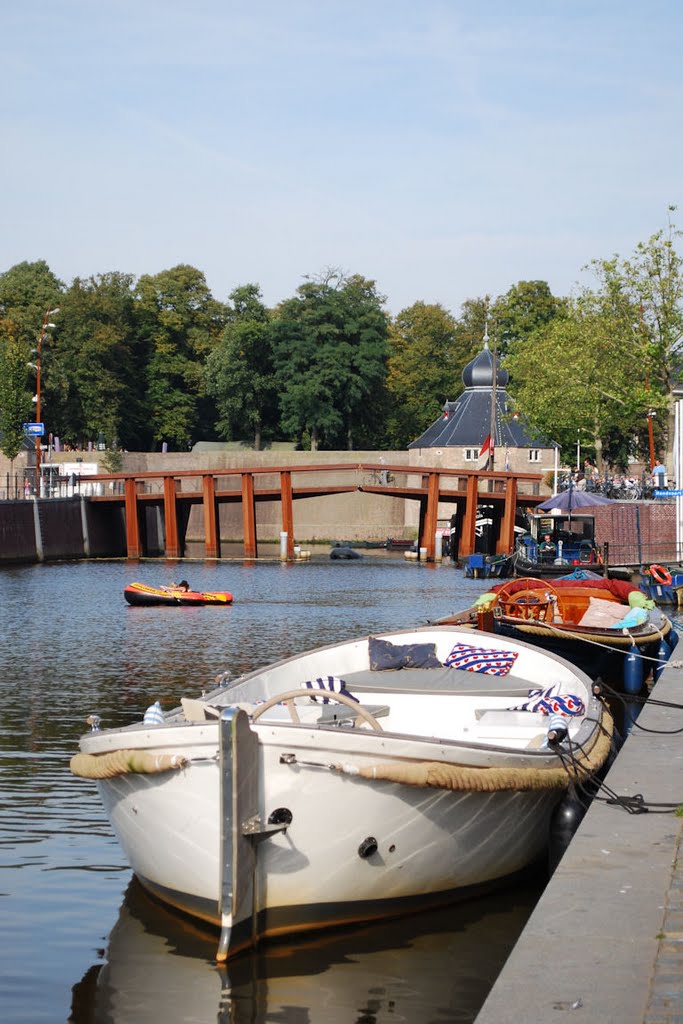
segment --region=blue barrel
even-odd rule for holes
[[[635,694],[639,693],[643,685],[643,660],[638,650],[638,645],[634,642],[624,660],[624,688],[625,692]]]
[[[672,628],[669,633],[667,637],[667,642],[669,646],[670,652],[673,653],[679,641],[679,637],[678,633],[676,629]]]
[[[658,681],[671,654],[671,649],[666,640],[663,637],[660,641],[657,653],[657,661],[653,670],[653,676],[655,683]]]

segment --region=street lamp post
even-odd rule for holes
[[[36,407],[35,418],[35,423],[41,423],[41,355],[42,343],[48,336],[47,331],[57,325],[50,322],[50,317],[60,312],[58,307],[46,312],[37,344],[36,355],[36,393],[34,399]],[[35,470],[35,492],[37,496],[41,496],[41,478],[40,473],[42,449],[42,435],[36,433],[35,442],[36,447]]]

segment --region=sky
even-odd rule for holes
[[[520,280],[545,280],[555,295],[568,295],[593,279],[585,268],[593,260],[632,254],[636,245],[663,228],[682,198],[683,4],[674,0],[259,0],[6,0],[0,13],[0,273],[23,261],[44,260],[64,283],[116,270],[139,277],[188,263],[203,272],[214,297],[225,302],[234,288],[255,282],[269,306],[294,295],[300,285],[332,268],[374,280],[392,316],[417,301],[440,304],[457,316],[464,300],[503,294]]]

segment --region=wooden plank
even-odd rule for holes
[[[241,477],[242,491],[242,508],[245,558],[254,558],[258,557],[256,530],[256,525],[254,491],[254,479],[252,473],[242,473]]]
[[[439,488],[439,473],[430,471],[428,481],[428,489],[427,500],[420,546],[427,549],[427,562],[433,562],[435,557],[435,539],[438,520]]]
[[[496,554],[507,554],[513,550],[515,541],[514,527],[515,523],[515,514],[517,502],[517,483],[514,477],[509,477],[506,484],[505,499],[504,510],[501,525],[500,535],[497,540],[496,550]]]
[[[136,487],[136,481],[134,477],[127,477],[125,483],[125,511],[127,558],[132,559],[139,559],[142,554],[141,548]]]
[[[205,557],[210,558],[220,558],[220,538],[218,528],[218,523],[215,486],[215,479],[213,475],[206,474],[202,476],[203,509],[205,540]]]
[[[165,476],[163,481],[164,491],[164,516],[165,538],[165,555],[169,558],[177,558],[181,557],[178,531],[176,497],[176,483],[174,477]]]
[[[287,533],[287,557],[292,558],[294,554],[294,533],[291,472],[286,471],[280,473],[281,495],[282,523],[282,531]]]

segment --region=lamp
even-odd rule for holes
[[[35,368],[36,372],[36,392],[32,400],[35,404],[35,423],[41,423],[41,353],[42,343],[48,336],[46,331],[57,326],[49,319],[60,311],[58,307],[46,311],[39,337],[37,343]],[[40,471],[42,448],[41,434],[36,434],[35,441],[36,448],[35,471],[35,492],[37,496],[41,494],[41,480]]]

